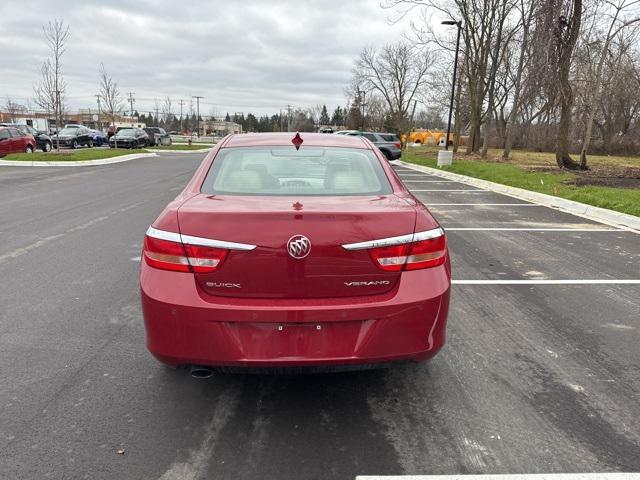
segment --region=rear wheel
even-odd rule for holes
[[[92,148],[94,145],[93,141],[94,140],[90,139],[87,145],[90,148]]]
[[[50,152],[52,150],[52,146],[51,142],[48,141],[44,143],[43,150],[45,152]]]
[[[25,148],[25,153],[30,154],[32,154],[34,151],[33,147],[31,145],[27,145],[26,150]]]

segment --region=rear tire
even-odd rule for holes
[[[87,143],[88,148],[93,148],[94,144],[92,139],[90,141],[89,139],[88,145]]]
[[[43,150],[45,152],[50,152],[52,150],[52,146],[51,142],[48,141],[44,143]]]
[[[26,150],[25,148],[25,153],[30,154],[32,154],[34,151],[33,147],[31,145],[27,145]]]

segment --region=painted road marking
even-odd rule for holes
[[[640,279],[628,279],[624,280],[618,279],[554,279],[556,280],[542,279],[512,280],[506,280],[502,279],[496,280],[457,280],[453,279],[451,284],[462,285],[596,285],[619,284],[640,284]]]
[[[445,228],[446,231],[515,231],[538,232],[623,232],[624,230],[612,228],[558,228],[546,228],[542,227],[528,228],[490,227],[451,227]]]
[[[426,205],[427,207],[436,206],[514,206],[537,207],[546,207],[542,205],[530,203],[430,203]]]
[[[423,180],[425,181],[420,180],[419,183],[458,183],[448,180],[443,181],[439,180]],[[405,177],[401,177],[402,180],[406,180],[408,182],[416,182],[416,181],[404,178]]]
[[[357,476],[355,480],[640,480],[640,473],[619,473],[593,473],[547,474],[513,474],[491,475],[412,475],[390,476]]]
[[[410,189],[411,192],[457,192],[466,193],[470,192],[485,193],[495,193],[490,191],[478,189]]]

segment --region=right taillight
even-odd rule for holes
[[[415,270],[429,268],[441,265],[445,262],[446,256],[446,237],[444,233],[440,228],[432,231],[418,233],[414,235],[413,241],[396,245],[377,247],[368,249],[369,254],[378,267],[386,271],[390,271]]]
[[[410,245],[410,251],[405,266],[405,270],[414,270],[433,267],[441,265],[445,262],[446,252],[446,238],[444,234],[438,237],[414,242]]]

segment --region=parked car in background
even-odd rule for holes
[[[22,132],[28,135],[32,135],[36,142],[36,148],[41,150],[45,152],[49,152],[52,148],[52,144],[50,136],[46,132],[38,130],[29,125],[19,124],[0,123],[0,126],[11,127],[16,128]]]
[[[149,136],[144,130],[137,128],[123,128],[109,139],[109,146],[112,148],[140,148],[149,146]]]
[[[52,144],[54,148],[57,147],[58,141],[60,146],[61,147],[66,147],[74,149],[80,146],[86,146],[90,148],[94,146],[93,138],[89,129],[83,126],[73,126],[69,127],[66,127],[59,132],[59,134],[52,137]]]
[[[0,127],[0,157],[13,153],[33,153],[36,147],[36,140],[31,134],[27,134],[14,127]]]
[[[107,137],[102,131],[94,129],[90,129],[90,130],[93,140],[95,146],[101,146],[107,142],[108,141]]]
[[[149,146],[164,145],[171,145],[171,140],[170,136],[163,128],[157,127],[147,127],[142,129],[148,134],[149,138]]]
[[[368,139],[377,147],[378,147],[388,160],[395,160],[401,158],[402,153],[401,146],[401,142],[397,135],[390,133],[367,132],[355,130],[345,130],[336,132],[338,135],[361,136]]]

